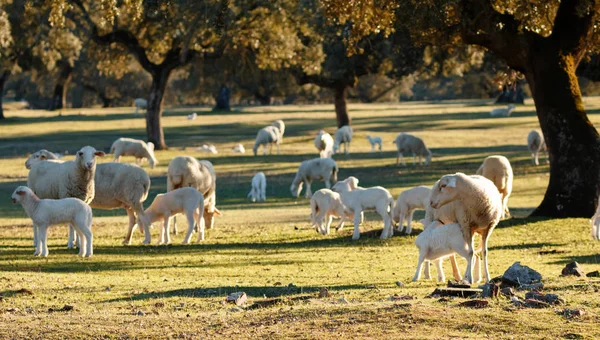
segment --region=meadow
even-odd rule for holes
[[[87,259],[78,258],[75,250],[67,250],[67,226],[51,227],[49,234],[50,255],[46,258],[33,257],[31,223],[20,206],[10,203],[10,195],[17,186],[27,183],[26,154],[42,148],[57,152],[69,149],[71,154],[86,144],[106,152],[118,137],[145,138],[145,117],[133,114],[134,108],[70,109],[54,112],[26,110],[5,112],[9,119],[0,123],[0,338],[262,338],[328,339],[333,338],[600,338],[600,281],[559,276],[565,264],[577,260],[587,272],[600,269],[600,244],[591,239],[589,220],[528,218],[528,214],[541,202],[550,175],[544,154],[540,166],[533,166],[525,143],[528,132],[539,127],[532,102],[520,107],[508,118],[490,118],[491,103],[486,101],[449,101],[432,103],[350,104],[349,109],[355,133],[350,155],[334,155],[342,178],[356,176],[362,186],[384,185],[394,196],[416,185],[432,185],[441,175],[457,172],[474,173],[487,155],[502,154],[510,159],[516,177],[509,202],[512,218],[501,221],[490,240],[490,273],[497,277],[518,260],[543,274],[544,292],[559,294],[567,305],[544,309],[519,309],[504,298],[490,299],[489,308],[471,309],[457,306],[463,298],[442,302],[426,296],[440,285],[431,279],[412,283],[418,255],[414,242],[423,225],[415,223],[412,235],[397,235],[384,241],[377,238],[383,224],[377,214],[367,213],[360,240],[351,241],[352,226],[324,237],[310,228],[308,199],[291,197],[289,187],[300,161],[319,156],[312,142],[319,129],[335,133],[335,116],[331,105],[286,106],[237,108],[230,113],[214,113],[206,108],[167,108],[162,121],[169,150],[157,151],[158,167],[147,169],[152,181],[147,207],[157,193],[166,192],[166,171],[170,159],[182,154],[212,161],[217,171],[217,206],[222,213],[202,244],[182,245],[183,233],[174,236],[172,245],[158,246],[158,223],[152,231],[152,245],[143,246],[141,232],[135,231],[132,247],[121,245],[128,224],[125,210],[94,210],[94,257]],[[396,166],[393,140],[398,132],[411,132],[423,138],[434,154],[431,166],[412,166],[412,157],[406,157],[408,167]],[[250,151],[257,130],[278,118],[287,124],[280,155],[254,157]],[[252,204],[247,198],[251,177],[259,170],[267,175],[267,202]],[[600,98],[585,98],[586,109],[594,125],[600,126]],[[230,292],[247,292],[248,305],[240,307],[222,302]],[[366,134],[382,136],[383,152],[371,153]],[[220,152],[216,155],[198,152],[194,148],[212,142]],[[582,317],[566,317],[559,312],[565,307],[584,310]],[[230,152],[235,143],[242,143],[248,151],[243,155]],[[322,287],[329,288],[329,297],[317,297]],[[188,122],[186,115],[197,111],[198,119]],[[393,294],[407,297],[400,301],[389,301]],[[315,182],[312,191],[323,187],[323,182]],[[64,305],[74,306],[72,311],[60,311]],[[445,263],[446,276],[452,276],[449,264]],[[99,162],[113,161],[110,154]],[[460,268],[464,270],[465,260],[459,259]],[[417,222],[424,213],[415,213]],[[121,161],[135,162],[130,156]]]

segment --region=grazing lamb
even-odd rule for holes
[[[147,108],[147,100],[142,98],[138,98],[134,100],[134,104],[136,111],[135,109],[135,114],[138,114],[138,109],[142,109],[146,110]]]
[[[311,227],[316,227],[317,232],[325,235],[330,233],[330,227],[333,217],[340,217],[341,220],[337,228],[338,231],[342,229],[346,218],[346,212],[339,193],[333,191],[329,189],[320,189],[313,194],[310,201],[311,211]],[[323,219],[327,220],[326,225],[323,227]]]
[[[539,165],[538,158],[540,151],[547,154],[547,147],[543,135],[537,130],[532,130],[528,135],[527,140],[528,148],[531,153],[532,157],[532,161],[535,165]]]
[[[283,139],[283,137],[285,130],[285,123],[281,120],[275,120],[274,122],[273,120],[272,126],[276,127],[279,131],[279,142],[281,143]]]
[[[258,131],[253,148],[253,152],[256,157],[257,151],[260,145],[263,145],[263,153],[266,157],[267,151],[267,145],[270,145],[271,149],[271,155],[272,151],[273,144],[277,144],[277,154],[281,153],[280,152],[279,145],[281,141],[281,136],[280,132],[278,128],[274,126],[267,126]]]
[[[366,136],[366,137],[369,141],[371,145],[371,151],[369,152],[374,152],[375,150],[375,145],[378,145],[380,153],[382,150],[382,138],[377,136],[376,137],[372,137],[369,135]]]
[[[245,149],[243,145],[238,143],[239,144],[236,144],[232,150],[233,153],[240,153],[244,154],[245,153]]]
[[[330,134],[324,131],[325,130],[320,130],[314,141],[315,146],[319,152],[321,158],[331,158],[334,152],[333,151],[334,141]]]
[[[490,156],[485,159],[479,169],[477,170],[476,175],[480,175],[492,181],[499,191],[501,196],[503,209],[501,219],[510,216],[508,205],[508,200],[512,191],[513,173],[511,165],[509,161],[506,157],[498,155]]]
[[[492,117],[507,117],[511,115],[511,114],[515,109],[516,108],[514,104],[510,104],[505,108],[495,108],[491,110],[490,115]]]
[[[190,120],[195,120],[197,117],[198,116],[196,112],[193,113],[187,116],[187,119]]]
[[[349,153],[350,144],[352,139],[353,133],[351,126],[347,125],[341,127],[336,131],[334,139],[334,145],[333,150],[336,154],[340,148],[340,144],[344,144],[344,151],[347,156]]]
[[[367,188],[358,187],[358,179],[352,176],[335,184],[332,189],[335,192],[339,193],[343,204],[346,210],[351,212],[354,216],[354,231],[352,239],[356,240],[360,238],[359,226],[361,215],[364,210],[376,210],[382,218],[384,222],[384,227],[381,235],[381,239],[389,238],[393,236],[392,219],[392,214],[394,203],[393,198],[387,189],[379,186]]]
[[[85,257],[89,257],[93,255],[93,238],[91,230],[92,224],[92,211],[90,207],[81,200],[76,198],[50,199],[41,199],[37,197],[31,189],[25,186],[18,186],[11,196],[13,203],[20,203],[33,222],[35,250],[34,255],[46,257],[49,253],[47,245],[47,228],[52,225],[68,223],[74,227],[79,237],[79,256]]]
[[[403,153],[413,153],[413,165],[416,165],[416,161],[417,155],[419,158],[419,162],[422,166],[423,162],[421,157],[425,157],[425,165],[429,165],[431,161],[431,152],[426,146],[422,139],[413,135],[405,133],[399,133],[393,143],[396,145],[398,152],[396,165],[399,165],[400,160],[402,161],[402,165],[406,166],[403,155]]]
[[[431,188],[424,186],[418,186],[404,191],[398,196],[398,197],[392,213],[394,223],[398,223],[397,231],[402,232],[404,228],[403,223],[405,219],[407,223],[406,230],[406,234],[410,235],[412,231],[411,223],[415,209],[425,209],[429,203],[429,197],[431,193]]]
[[[252,203],[257,201],[262,202],[266,201],[266,178],[263,172],[257,172],[253,177],[251,183],[251,190],[247,197],[251,197]]]
[[[414,282],[419,281],[424,261],[435,261],[438,272],[438,282],[445,282],[445,278],[442,266],[442,259],[448,257],[453,256],[457,253],[469,261],[469,245],[465,240],[463,236],[461,226],[457,223],[452,223],[443,225],[438,221],[433,221],[430,225],[426,226],[424,230],[415,240],[415,244],[419,250],[419,258],[416,272],[412,280]],[[481,282],[480,263],[479,257],[475,255],[475,267],[474,274],[475,282]],[[458,281],[462,281],[458,268],[454,266],[456,262],[454,259],[453,266],[454,276]],[[429,271],[427,266],[426,271],[426,278],[429,279]]]
[[[308,198],[312,197],[311,184],[312,180],[321,180],[325,182],[326,188],[331,188],[331,183],[335,184],[337,181],[338,168],[336,162],[330,158],[317,158],[309,160],[303,161],[300,165],[290,188],[292,196],[298,198],[302,189],[304,182],[306,185],[305,197]]]
[[[218,152],[215,146],[211,144],[209,145],[205,144],[201,147],[199,147],[194,150],[201,152],[206,152],[214,154],[218,154]]]
[[[34,153],[29,156],[25,163],[25,167],[30,170],[33,164],[39,162],[37,161],[50,160],[58,160],[59,158],[57,155],[45,149],[41,149]]]
[[[170,244],[169,225],[170,217],[180,213],[186,214],[188,222],[188,231],[182,243],[189,244],[194,230],[194,226],[197,225],[199,230],[197,242],[203,241],[205,237],[205,226],[204,219],[200,219],[200,212],[204,210],[204,197],[197,189],[190,187],[183,187],[168,192],[164,194],[158,194],[150,206],[145,211],[145,215],[150,223],[162,220],[164,225],[161,231],[161,238],[159,244]],[[145,232],[149,235],[148,227]]]
[[[158,164],[158,162],[155,157],[154,150],[154,145],[151,141],[147,143],[142,140],[138,140],[129,138],[119,138],[113,142],[111,147],[110,152],[114,154],[114,162],[120,162],[121,156],[134,156],[136,160],[136,164],[140,164],[144,159],[149,159],[150,168],[154,168],[154,166]]]

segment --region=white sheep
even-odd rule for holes
[[[147,100],[142,98],[138,98],[134,100],[135,112],[135,114],[138,114],[138,109],[142,109],[146,110],[148,105],[147,102]]]
[[[429,165],[431,161],[431,152],[426,146],[422,139],[413,135],[405,133],[399,133],[393,143],[396,144],[397,149],[398,153],[397,158],[396,165],[399,165],[400,160],[402,161],[402,165],[406,166],[403,155],[403,153],[413,153],[413,165],[416,165],[416,161],[417,155],[419,158],[419,162],[422,166],[423,163],[422,158],[425,157],[425,165]]]
[[[210,145],[204,144],[202,145],[204,146],[196,148],[195,150],[201,152],[206,152],[214,154],[218,154],[218,152],[215,146],[211,144]]]
[[[151,142],[146,143],[145,141],[129,138],[119,138],[113,142],[110,151],[110,153],[114,154],[114,162],[119,162],[122,155],[123,156],[134,156],[136,160],[136,164],[140,164],[144,159],[148,159],[151,168],[158,164],[158,162],[155,157],[154,150],[154,144]]]
[[[382,138],[378,136],[372,137],[369,135],[366,136],[366,137],[369,141],[371,145],[371,152],[374,152],[375,150],[375,145],[378,145],[380,153],[382,150]]]
[[[263,145],[263,154],[266,155],[267,153],[267,145],[270,145],[271,149],[271,155],[272,151],[273,144],[277,144],[277,154],[280,154],[280,148],[281,136],[280,132],[278,128],[274,126],[267,126],[258,131],[253,148],[253,152],[256,157],[257,151],[260,145]]]
[[[273,126],[277,128],[279,132],[279,140],[280,144],[282,142],[285,130],[285,123],[282,121],[284,120],[276,120],[272,122],[272,126]]]
[[[543,135],[537,130],[532,130],[528,135],[527,140],[528,148],[531,153],[532,157],[532,161],[535,165],[539,165],[538,157],[540,152],[544,152],[547,156],[547,147]]]
[[[198,116],[196,112],[193,113],[187,116],[187,119],[190,120],[195,120],[197,117]]]
[[[333,151],[334,141],[331,135],[323,130],[320,130],[316,137],[314,141],[315,146],[319,152],[321,158],[329,158],[333,155]]]
[[[485,159],[479,169],[477,170],[476,175],[481,175],[492,181],[499,191],[501,196],[503,209],[501,219],[510,216],[510,212],[508,206],[508,199],[512,192],[513,174],[512,168],[510,162],[506,157],[498,155],[490,156]]]
[[[337,231],[342,229],[347,218],[348,217],[353,217],[353,214],[345,209],[341,199],[340,194],[329,189],[324,188],[317,191],[313,194],[310,201],[311,211],[311,227],[315,227],[316,231],[324,235],[330,234],[330,227],[333,217],[341,218],[340,222],[337,227]],[[323,226],[323,219],[327,220],[325,226]]]
[[[37,161],[50,160],[58,160],[59,158],[57,155],[45,149],[42,149],[35,152],[29,156],[25,163],[25,167],[30,170],[33,164],[39,162]]]
[[[295,177],[290,188],[292,196],[297,198],[302,190],[303,184],[306,184],[305,198],[309,198],[312,196],[311,185],[312,180],[321,180],[325,182],[326,188],[331,188],[331,183],[335,184],[337,181],[338,168],[336,162],[330,158],[317,158],[301,162]]]
[[[515,109],[516,108],[514,104],[510,104],[505,108],[495,108],[491,110],[490,115],[492,117],[507,117],[511,115],[511,114]]]
[[[182,243],[189,245],[195,224],[199,229],[197,242],[203,241],[205,237],[205,226],[204,219],[200,218],[200,212],[204,210],[204,197],[197,189],[190,187],[183,187],[168,192],[164,194],[158,194],[150,206],[145,211],[145,215],[150,223],[162,220],[164,225],[161,231],[161,238],[159,244],[170,244],[169,225],[170,217],[180,213],[185,214],[188,221],[188,231]],[[149,229],[145,230],[149,235]]]
[[[598,202],[598,206],[596,211],[594,215],[590,221],[591,223],[591,228],[592,238],[600,241],[600,198],[599,196]]]
[[[376,210],[382,218],[384,222],[384,227],[380,238],[385,239],[393,236],[392,219],[392,213],[394,205],[394,200],[388,190],[380,186],[366,188],[358,187],[358,178],[351,176],[337,183],[331,188],[335,192],[339,193],[343,204],[346,210],[351,212],[354,216],[354,230],[352,239],[357,240],[360,236],[359,227],[362,212],[366,210]]]
[[[415,209],[425,209],[429,204],[429,197],[431,193],[431,188],[424,186],[418,186],[404,191],[398,196],[392,215],[394,223],[398,223],[397,231],[402,232],[404,228],[403,225],[405,219],[407,223],[406,230],[406,234],[410,235],[412,231],[411,223]]]
[[[244,154],[245,153],[245,149],[243,145],[239,143],[237,144],[232,149],[233,154],[234,153],[240,153]]]
[[[348,155],[351,141],[353,135],[353,131],[352,127],[348,125],[344,125],[337,130],[335,134],[333,151],[336,153],[340,150],[340,144],[344,144],[344,151],[346,155]]]
[[[266,201],[266,178],[263,172],[257,172],[253,177],[251,181],[251,190],[247,197],[251,197],[252,203],[257,201],[262,202]]]
[[[68,223],[74,227],[79,237],[79,256],[85,257],[89,257],[93,255],[93,238],[91,230],[92,224],[92,211],[90,207],[81,200],[77,198],[49,199],[41,199],[37,197],[31,189],[25,186],[18,186],[11,196],[13,203],[20,203],[31,220],[32,218],[33,223],[35,250],[34,255],[46,257],[49,253],[47,245],[47,230],[49,226]]]
[[[416,272],[412,280],[416,282],[420,280],[423,263],[425,261],[432,261],[436,263],[438,274],[438,282],[445,282],[445,278],[442,266],[442,259],[448,257],[454,257],[455,252],[469,261],[469,245],[465,240],[463,236],[461,226],[457,223],[452,223],[443,225],[438,221],[434,221],[425,227],[424,231],[417,236],[415,244],[419,250],[419,257]],[[481,282],[480,263],[479,257],[475,255],[475,265],[474,276],[475,282]],[[454,276],[459,282],[462,281],[455,259],[452,261]],[[430,279],[429,269],[426,265],[425,272],[426,279]]]

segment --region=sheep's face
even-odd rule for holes
[[[98,151],[94,148],[90,146],[85,146],[78,151],[76,157],[76,162],[85,168],[89,170],[93,169],[96,164],[96,156],[100,157],[105,155],[105,153],[101,151]]]
[[[303,182],[301,182],[296,186],[293,182],[290,188],[291,195],[296,198],[298,198],[302,189],[303,186]]]
[[[425,158],[425,165],[429,165],[431,162],[431,154],[428,154]]]
[[[33,192],[28,187],[22,186],[20,186],[15,189],[11,196],[11,199],[14,204],[21,203],[26,195]]]
[[[432,192],[430,199],[430,204],[432,208],[437,209],[454,200],[456,193],[456,177],[453,175],[446,175],[439,180],[436,186]]]
[[[25,163],[25,166],[27,169],[31,169],[31,167],[41,161],[47,160],[47,156],[42,152],[45,150],[41,150],[34,153],[29,157]]]
[[[205,222],[205,227],[210,229],[214,227],[214,216],[220,216],[222,215],[219,210],[215,207],[213,211],[208,211],[208,207],[207,206],[204,210],[203,214],[204,224]]]
[[[155,165],[159,163],[156,159],[157,158],[152,157],[148,159],[151,170],[152,169],[153,169]]]

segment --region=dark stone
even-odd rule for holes
[[[476,308],[484,308],[489,306],[489,302],[485,300],[481,300],[475,299],[473,300],[471,300],[460,303],[459,306],[463,307]]]
[[[478,295],[482,293],[482,289],[472,288],[437,288],[429,295],[434,296],[453,296],[466,298]]]
[[[587,277],[585,273],[579,264],[575,261],[566,265],[562,270],[561,275],[564,276],[572,276],[583,277],[583,278]]]
[[[539,292],[533,291],[529,292],[527,292],[525,296],[526,299],[533,299],[551,304],[563,304],[566,302],[562,298],[555,294],[544,294]]]
[[[520,285],[536,283],[542,281],[542,275],[538,272],[534,270],[527,266],[521,266],[520,262],[516,262],[512,265],[506,270],[502,277],[504,279],[512,281],[517,283]]]

